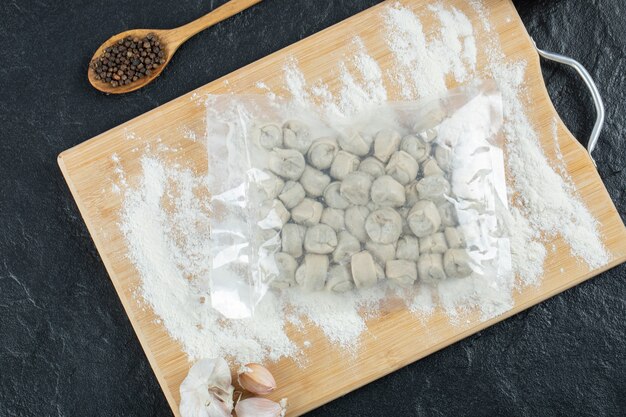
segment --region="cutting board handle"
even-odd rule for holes
[[[533,38],[530,38],[539,55],[545,59],[567,65],[575,69],[582,79],[590,91],[596,110],[596,121],[592,131],[588,142],[587,149],[593,163],[597,166],[592,154],[592,152],[597,144],[600,134],[604,124],[605,116],[605,110],[603,101],[596,85],[588,71],[578,61],[560,54],[545,51],[538,48]]]

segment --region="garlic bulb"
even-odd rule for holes
[[[250,392],[260,395],[266,395],[276,389],[276,382],[273,376],[268,369],[259,364],[251,363],[244,366],[243,370],[239,373],[238,380],[241,387]]]
[[[286,410],[286,400],[282,400],[278,403],[268,399],[256,397],[254,398],[250,398],[238,401],[235,407],[237,417],[284,417]]]
[[[203,359],[194,364],[180,386],[180,391],[181,399],[179,409],[182,417],[230,417],[233,407],[233,401],[232,397],[234,389],[231,384],[231,375],[227,362],[222,358],[216,358],[214,359]]]

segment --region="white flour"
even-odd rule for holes
[[[576,196],[571,193],[571,186],[566,185],[566,179],[558,175],[550,165],[540,146],[539,137],[528,119],[523,101],[525,97],[523,86],[526,66],[524,62],[508,63],[498,45],[487,48],[490,71],[497,82],[502,93],[505,118],[504,129],[508,155],[507,167],[509,171],[513,190],[517,192],[520,209],[534,230],[543,232],[545,238],[552,238],[560,235],[570,247],[571,253],[593,269],[600,267],[610,261],[610,256],[601,240],[598,230],[598,222]],[[522,252],[526,247],[513,248],[514,252]],[[521,232],[513,228],[512,234]],[[491,42],[495,43],[495,37],[491,36]]]
[[[506,62],[485,8],[479,0],[467,0],[481,23],[480,28],[472,26],[467,16],[458,10],[439,3],[428,8],[439,27],[426,35],[421,21],[408,9],[400,5],[388,6],[381,15],[386,30],[381,35],[391,52],[395,70],[385,72],[369,54],[363,41],[356,36],[334,72],[340,83],[336,97],[322,80],[306,80],[295,59],[288,59],[283,68],[284,88],[298,104],[319,105],[330,115],[352,115],[366,106],[386,101],[394,90],[400,98],[410,100],[446,92],[451,81],[462,83],[477,77],[494,77],[502,91],[504,102],[508,184],[511,192],[510,213],[503,221],[511,233],[512,266],[518,281],[449,280],[436,287],[418,286],[411,292],[407,306],[417,317],[428,317],[439,306],[454,320],[460,320],[464,311],[478,308],[484,321],[512,308],[514,289],[539,283],[543,274],[543,264],[547,254],[546,246],[556,237],[562,237],[574,255],[593,269],[611,260],[599,236],[597,222],[576,196],[570,178],[564,175],[564,161],[557,141],[558,174],[549,164],[541,148],[538,135],[526,116],[524,86],[525,62]],[[320,329],[332,343],[347,352],[356,352],[361,334],[367,330],[367,318],[376,315],[378,303],[386,296],[380,289],[343,295],[303,294],[297,291],[268,295],[257,308],[254,319],[226,320],[209,307],[209,251],[206,179],[195,175],[189,170],[163,162],[158,148],[146,151],[142,159],[142,179],[137,187],[130,187],[123,172],[123,162],[114,154],[113,188],[124,195],[121,228],[128,243],[130,257],[141,277],[140,295],[149,304],[171,336],[178,341],[190,358],[228,356],[238,363],[272,361],[285,357],[302,358],[302,352],[312,346],[311,339],[304,335],[302,345],[293,341],[286,335],[289,326],[305,331],[312,325]],[[476,70],[478,38],[488,57],[488,68],[480,73]],[[272,99],[276,96],[260,81],[255,87]]]
[[[427,40],[421,22],[411,10],[398,5],[387,8],[384,18],[387,29],[387,43],[396,60],[397,74],[396,81],[399,85],[403,98],[412,99],[441,94],[447,90],[446,77],[451,73],[458,82],[466,81],[468,75],[475,70],[476,60],[476,46],[471,23],[466,16],[454,8],[446,9],[442,4],[429,7],[440,22],[439,35]]]
[[[300,104],[305,105],[310,104],[309,98],[309,94],[306,88],[306,81],[302,72],[300,71],[296,60],[292,58],[287,61],[284,66],[285,80],[286,87],[296,101]]]
[[[167,166],[157,158],[146,156],[141,159],[143,175],[142,182],[138,188],[126,190],[122,229],[129,244],[130,256],[142,278],[141,294],[160,318],[172,337],[180,342],[189,356],[197,358],[234,355],[237,361],[244,363],[264,359],[277,360],[281,357],[295,355],[299,350],[285,335],[283,313],[276,308],[271,296],[259,308],[258,314],[252,319],[226,322],[210,308],[207,300],[209,291],[208,262],[209,239],[207,201],[199,197],[203,188],[203,178],[194,176],[189,170]]]
[[[352,103],[353,92],[363,89],[366,103],[375,104],[379,104],[387,101],[387,92],[383,84],[382,72],[377,62],[368,54],[361,38],[355,37],[353,40],[353,47],[356,53],[352,62],[356,68],[360,78],[360,82],[352,78],[346,68],[344,67],[341,73],[342,89],[340,94],[342,104],[345,103],[343,107],[347,109],[349,105],[356,109],[359,107]]]
[[[355,55],[350,59],[339,61],[336,76],[340,82],[340,88],[337,98],[332,94],[328,86],[322,82],[318,81],[309,86],[295,59],[289,59],[283,68],[285,87],[296,103],[310,106],[315,105],[322,108],[327,117],[331,118],[354,114],[368,106],[385,102],[387,98],[387,91],[383,83],[382,72],[377,62],[367,52],[361,38],[353,37],[351,45],[351,52]]]

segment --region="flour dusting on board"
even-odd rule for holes
[[[265,358],[274,361],[287,356],[294,356],[299,350],[285,334],[283,314],[279,309],[261,307],[255,318],[225,323],[219,314],[212,309],[208,300],[209,280],[207,273],[209,267],[208,246],[210,242],[206,192],[203,192],[203,178],[194,175],[190,170],[168,166],[158,157],[147,155],[141,159],[142,175],[141,185],[126,191],[124,204],[122,229],[129,244],[130,257],[142,278],[141,295],[159,317],[171,336],[181,343],[186,353],[192,358],[233,356],[243,364]],[[270,295],[267,305],[272,306]]]
[[[386,29],[379,35],[390,52],[390,62],[384,65],[373,58],[365,42],[357,36],[352,39],[327,80],[306,79],[295,57],[283,63],[283,91],[271,91],[265,82],[256,83],[257,90],[271,99],[286,92],[299,105],[316,105],[331,117],[350,116],[367,107],[390,100],[412,100],[444,93],[455,84],[468,83],[479,77],[495,78],[504,99],[506,152],[510,210],[501,221],[510,233],[512,265],[517,281],[485,282],[478,280],[455,280],[432,286],[417,285],[405,307],[426,321],[438,308],[447,313],[452,321],[460,320],[466,312],[478,310],[483,321],[512,309],[514,289],[541,283],[548,247],[556,237],[562,237],[572,254],[592,269],[605,264],[611,259],[598,233],[598,223],[578,198],[563,166],[564,160],[555,141],[559,167],[551,167],[540,145],[539,136],[526,115],[524,84],[527,63],[506,61],[485,8],[480,0],[466,0],[481,27],[473,27],[468,16],[456,8],[437,3],[424,9],[435,25],[427,28],[411,9],[399,4],[384,7],[380,17]],[[379,312],[378,304],[386,297],[381,289],[334,295],[319,293],[305,295],[297,291],[271,293],[260,302],[252,319],[227,320],[210,307],[209,247],[209,216],[206,178],[181,164],[166,162],[162,149],[158,146],[146,149],[141,160],[142,173],[138,185],[125,176],[124,161],[115,155],[113,161],[112,187],[124,198],[121,227],[128,244],[130,258],[141,277],[140,296],[152,309],[172,337],[179,342],[191,360],[204,357],[228,356],[236,363],[275,361],[287,357],[302,361],[313,339],[303,334],[299,343],[288,336],[288,327],[305,333],[312,327],[319,329],[334,346],[349,354],[357,352],[362,334],[367,331],[367,320]],[[487,58],[487,68],[477,71],[477,43]]]
[[[446,77],[452,74],[457,82],[463,82],[474,72],[476,64],[476,45],[471,23],[465,15],[453,7],[449,9],[440,4],[428,8],[439,20],[440,28],[435,38],[427,39],[421,22],[411,10],[398,5],[387,8],[384,18],[388,30],[386,41],[396,60],[398,77],[395,81],[400,84],[400,90],[404,99],[412,99],[441,94],[447,90]]]
[[[609,263],[611,257],[603,243],[598,231],[599,224],[579,198],[572,193],[572,186],[565,183],[568,179],[561,176],[552,168],[541,148],[539,136],[528,119],[525,108],[524,82],[526,63],[521,61],[514,63],[507,62],[495,36],[488,36],[489,43],[486,49],[491,73],[498,84],[503,97],[505,120],[504,126],[508,156],[508,169],[510,173],[512,189],[519,195],[512,203],[517,203],[521,212],[527,219],[532,229],[543,234],[545,239],[561,236],[570,247],[571,253],[593,269]],[[513,248],[514,252],[522,252],[526,247]],[[516,227],[520,224],[516,222],[512,234],[519,232]],[[526,242],[531,246],[537,240]]]

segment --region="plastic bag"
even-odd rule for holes
[[[346,292],[383,284],[402,289],[475,275],[488,278],[511,273],[509,241],[498,224],[498,210],[508,210],[499,130],[502,122],[501,98],[493,82],[482,82],[452,91],[444,97],[413,102],[391,103],[366,110],[351,118],[326,117],[316,110],[254,96],[214,96],[207,114],[208,138],[208,186],[212,196],[211,305],[229,319],[251,316],[256,305],[270,288],[281,290]]]

